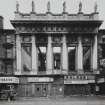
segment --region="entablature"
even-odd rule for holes
[[[16,32],[19,33],[37,33],[35,34],[40,33],[52,33],[50,34],[54,33],[52,34],[57,33],[68,33],[75,34],[73,33],[78,34],[81,33],[79,34],[86,33],[98,33],[98,27],[94,26],[90,25],[92,26],[87,25],[87,27],[85,24],[85,26],[81,24],[81,25],[76,24],[72,25],[65,26],[63,25],[58,25],[60,26],[56,25],[51,25],[45,24],[47,25],[42,26],[44,25],[41,25],[37,26],[39,25],[35,26],[27,25],[22,25],[16,26]]]

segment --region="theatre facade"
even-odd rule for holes
[[[87,95],[96,94],[96,91],[98,91],[98,87],[96,83],[96,75],[100,74],[98,67],[98,31],[100,26],[102,22],[99,18],[99,14],[97,11],[97,4],[95,4],[94,10],[91,14],[86,14],[82,12],[82,4],[80,1],[79,5],[79,9],[77,13],[78,14],[70,14],[66,12],[66,5],[64,1],[63,6],[63,12],[60,14],[53,14],[51,11],[50,6],[50,2],[48,2],[47,7],[47,12],[44,14],[40,14],[36,13],[34,5],[34,2],[32,2],[32,10],[29,14],[21,13],[19,10],[19,4],[17,3],[16,9],[15,16],[14,20],[11,20],[11,24],[12,24],[16,31],[15,35],[15,49],[16,59],[14,60],[16,69],[14,69],[14,76],[18,78],[19,78],[19,83],[17,86],[17,92],[18,96],[48,97],[52,96],[56,96],[79,95]]]

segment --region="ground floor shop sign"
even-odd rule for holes
[[[0,77],[0,83],[19,83],[19,78],[15,77]]]
[[[47,77],[29,77],[28,80],[28,82],[53,82],[53,78]]]

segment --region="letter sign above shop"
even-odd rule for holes
[[[53,78],[45,77],[30,77],[29,79],[28,77],[28,82],[53,82]]]
[[[0,77],[0,83],[19,83],[19,78],[15,77]]]

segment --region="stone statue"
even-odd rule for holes
[[[82,12],[82,2],[80,0],[79,7],[79,12]]]
[[[64,2],[63,5],[63,12],[66,12],[66,2]]]
[[[97,2],[95,2],[94,10],[95,14],[97,12],[97,8],[98,8]]]
[[[16,5],[16,12],[19,12],[19,4],[17,0]]]
[[[32,12],[35,12],[35,8],[34,1],[32,1]]]
[[[47,5],[47,9],[49,13],[50,11],[50,1],[48,1]]]

